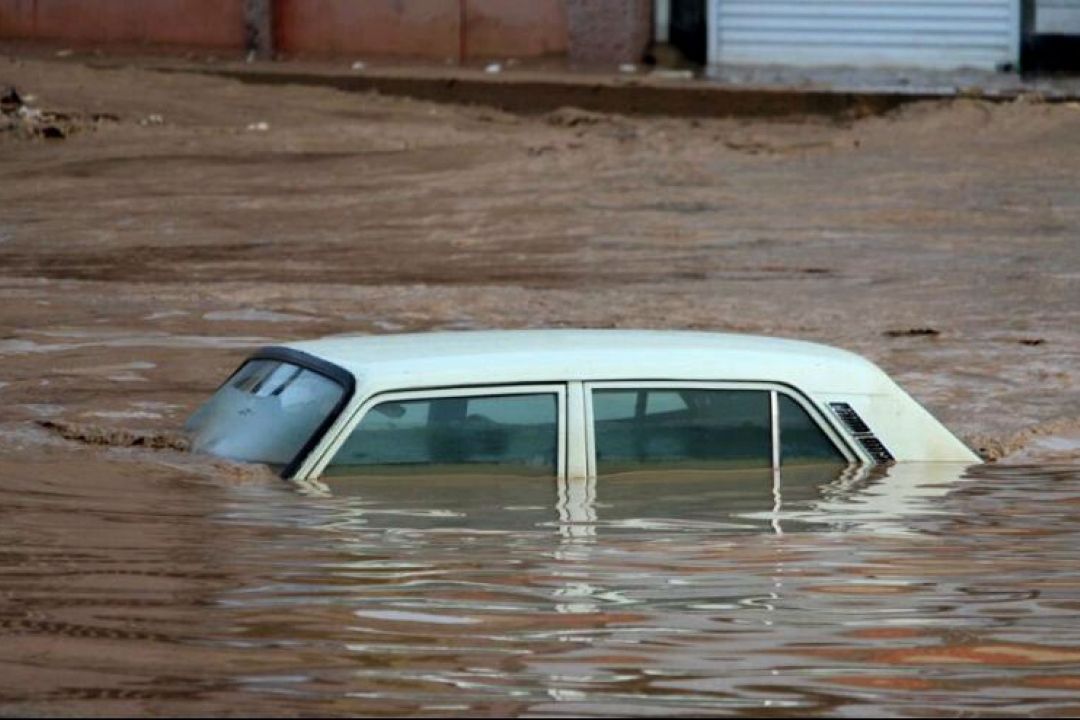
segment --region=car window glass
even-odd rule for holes
[[[597,389],[592,392],[597,470],[600,475],[634,470],[659,468],[700,469],[735,467],[771,467],[771,417],[768,391],[754,390],[665,389]]]
[[[847,463],[846,459],[831,440],[801,405],[791,398],[781,394],[779,398],[779,403],[781,460],[782,464],[797,464],[817,462],[828,462]]]
[[[380,403],[369,411],[328,466],[327,475],[399,474],[465,471],[555,476],[557,466],[558,438],[558,397],[553,393],[431,398]]]
[[[625,391],[605,391],[604,402],[593,402],[593,414],[595,422],[632,419],[635,415],[638,396],[644,393],[633,390]]]
[[[680,411],[684,410],[688,407],[686,402],[678,391],[652,391],[645,394],[647,398],[646,405],[646,412],[651,414]]]
[[[247,361],[188,421],[185,428],[191,435],[193,450],[242,461],[261,462],[280,467],[291,463],[323,422],[327,420],[342,398],[344,390],[338,383],[314,371],[286,362],[264,359]]]
[[[367,430],[383,430],[404,429],[421,427],[427,424],[431,404],[427,402],[391,402],[381,404],[375,407],[364,420]]]

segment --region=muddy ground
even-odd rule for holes
[[[76,62],[2,57],[0,86],[15,85],[27,106],[46,115],[8,115],[0,130],[0,424],[17,430],[42,421],[107,444],[114,428],[131,431],[124,439],[170,432],[253,346],[348,331],[380,333],[439,328],[584,327],[692,328],[782,335],[835,344],[870,356],[957,432],[990,455],[1017,461],[1077,461],[1080,448],[1080,106],[1022,100],[1001,105],[969,100],[913,104],[879,117],[755,121],[621,117],[566,109],[533,116],[296,86],[257,87],[226,79],[129,67],[96,70]]]

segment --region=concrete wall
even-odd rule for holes
[[[75,43],[139,43],[190,46],[243,48],[245,39],[242,0],[0,0],[0,38],[57,40]]]

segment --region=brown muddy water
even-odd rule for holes
[[[6,715],[66,714],[451,715],[595,715],[1066,716],[1080,714],[1080,576],[1075,559],[1080,536],[1080,468],[904,466],[877,474],[808,470],[701,478],[660,477],[563,483],[531,479],[420,480],[406,484],[337,479],[329,486],[298,487],[249,469],[225,484],[191,458],[163,453],[155,463],[136,451],[114,451],[106,476],[80,473],[83,451],[48,442],[46,458],[34,468],[5,462],[0,515],[0,662],[3,668],[0,711]],[[41,442],[30,433],[9,432],[7,446]]]
[[[66,119],[64,140],[46,140],[11,118],[0,124],[0,715],[581,715],[1080,716],[1080,202],[1080,104],[951,102],[914,105],[882,117],[753,121],[605,116],[568,109],[536,117],[299,87],[259,88],[214,78],[149,72],[136,62],[110,70],[8,55],[0,59],[0,86],[14,84],[32,106]],[[523,327],[691,328],[785,336],[837,345],[872,358],[973,447],[1005,464],[967,468],[899,467],[882,474],[664,478],[568,485],[518,480],[292,487],[262,469],[208,461],[176,450],[175,430],[238,362],[256,346],[336,333]]]

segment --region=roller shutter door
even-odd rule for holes
[[[1019,58],[1020,0],[709,0],[710,62],[719,63],[779,64],[812,66],[841,65],[870,67],[903,66],[943,69],[966,67],[992,70],[1016,65]]]

